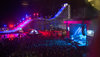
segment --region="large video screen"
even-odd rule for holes
[[[86,24],[70,24],[70,38],[74,41],[78,43],[79,43],[80,46],[86,46],[86,34],[87,34],[86,30],[87,32],[86,28]]]

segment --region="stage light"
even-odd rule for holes
[[[26,13],[26,18],[28,18],[29,17]]]
[[[67,31],[70,31],[70,27],[66,28],[69,30]]]
[[[12,28],[15,26],[12,24],[10,24],[9,27]]]
[[[35,16],[37,14],[34,13],[33,15]]]
[[[25,20],[25,18],[24,18],[21,20]]]
[[[4,27],[7,27],[7,25],[4,25]]]
[[[36,13],[38,17],[39,14],[40,13]]]
[[[14,38],[14,35],[12,34],[9,35],[10,38]]]
[[[20,22],[22,22],[21,20]]]
[[[26,17],[28,17],[28,15],[26,13]]]
[[[73,40],[75,38],[72,37],[71,39]]]
[[[64,21],[64,23],[67,23],[67,21]]]
[[[10,41],[10,38],[9,39]]]
[[[29,17],[29,19],[30,21],[31,17]]]
[[[31,34],[33,34],[35,31],[35,34],[39,34],[38,31],[33,29],[30,33]]]
[[[19,30],[22,30],[22,28],[19,28]]]
[[[94,31],[92,30],[87,30],[87,35],[90,36],[94,36]]]
[[[66,3],[65,2],[64,7],[68,6],[68,3]]]

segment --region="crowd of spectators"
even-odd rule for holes
[[[57,44],[57,39],[51,38],[52,37],[49,38],[48,36],[48,38],[44,36],[38,35],[34,35],[36,34],[32,35],[27,35],[24,37],[20,38],[20,37],[12,39],[14,40],[9,40],[9,38],[3,39],[0,41],[0,52],[1,50],[0,55],[1,53],[0,57],[83,57],[83,53],[84,54],[87,52],[85,51],[86,49],[82,47],[82,49],[79,48],[81,47],[76,46],[76,48],[71,45],[64,45],[64,42],[62,42],[62,44],[61,46],[58,42],[57,46],[56,44],[51,46],[50,45],[55,43],[55,40]],[[67,43],[71,43],[71,41],[69,40],[65,40],[59,39],[59,41],[64,41]],[[51,43],[47,43],[47,39],[49,42],[54,42],[50,44]]]

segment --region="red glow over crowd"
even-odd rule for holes
[[[63,36],[64,35],[62,31],[39,31],[41,30],[38,31],[39,35],[40,35],[44,37],[49,37],[58,38]],[[21,38],[26,36],[30,34],[30,32],[22,32],[24,33],[20,33],[10,34],[6,34],[0,35],[0,38],[3,39],[9,38],[9,40],[13,40],[15,38]],[[31,35],[35,35],[33,34],[35,33],[31,34]],[[66,34],[66,33],[65,32],[65,34]],[[37,35],[38,35],[38,34],[37,33]]]

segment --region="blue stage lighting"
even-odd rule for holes
[[[27,18],[28,14],[26,14],[26,16]]]
[[[4,27],[7,27],[7,25],[4,25]]]
[[[22,22],[21,20],[20,22]]]
[[[25,20],[25,18],[24,18],[21,20]]]

